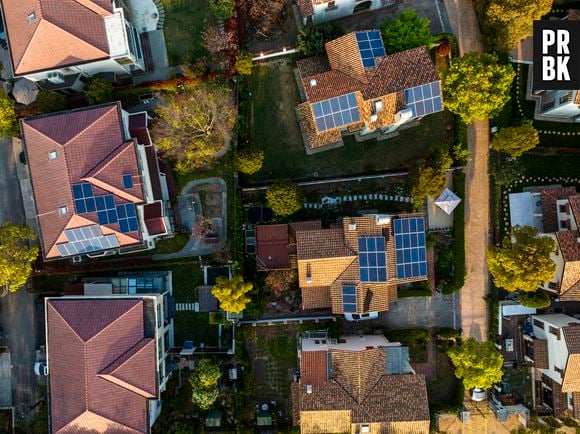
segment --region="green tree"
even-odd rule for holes
[[[530,120],[525,120],[519,126],[503,128],[494,135],[491,144],[496,151],[505,153],[513,157],[518,157],[524,153],[537,146],[540,142],[540,135]]]
[[[30,247],[28,242],[35,239],[35,235],[29,227],[25,226],[17,226],[10,222],[6,222],[0,226],[0,285],[2,289],[0,296],[6,295],[9,291],[14,292],[19,288],[25,284],[32,271],[31,263],[37,258],[39,251],[38,247],[34,246]]]
[[[108,102],[113,101],[113,89],[111,83],[99,77],[94,77],[87,83],[84,89],[85,96],[88,103],[92,105],[96,104],[100,104]]]
[[[427,159],[419,160],[417,164],[413,167],[409,175],[411,186],[411,194],[415,209],[420,209],[426,197],[438,197],[445,188],[447,180],[447,171],[451,166],[452,160],[445,146],[438,146],[432,150],[430,155]]]
[[[209,0],[209,9],[212,15],[217,19],[225,20],[231,18],[234,13],[234,0]]]
[[[390,54],[421,46],[425,46],[430,47],[433,43],[433,38],[430,31],[430,19],[419,17],[413,9],[406,9],[393,21],[388,21],[383,24],[381,31],[385,45],[386,51]]]
[[[253,286],[251,283],[246,283],[241,275],[234,275],[231,280],[225,277],[220,277],[216,278],[216,283],[212,289],[212,293],[219,302],[220,307],[225,311],[238,314],[244,310],[251,301],[251,299],[247,294],[252,290]]]
[[[488,39],[489,45],[499,51],[506,52],[517,45],[519,41],[532,35],[533,27],[533,21],[541,19],[541,17],[549,13],[552,7],[552,0],[488,0],[480,2],[481,11],[483,32]]]
[[[230,140],[236,117],[236,107],[230,89],[226,87],[213,84],[205,84],[194,87],[188,87],[181,93],[167,95],[163,104],[156,110],[157,118],[151,130],[153,137],[158,148],[165,156],[175,161],[177,172],[186,173],[207,165],[215,159],[217,154],[222,151]]]
[[[14,109],[14,105],[12,100],[2,91],[0,91],[0,135],[15,135],[18,131],[18,127],[16,115]]]
[[[551,298],[542,290],[537,290],[533,292],[522,292],[518,294],[517,298],[520,303],[525,306],[532,308],[540,309],[544,309],[550,306],[551,302]]]
[[[264,154],[262,150],[254,147],[244,149],[237,153],[235,160],[235,164],[236,170],[249,175],[253,174],[259,171],[262,167],[263,162],[264,158]]]
[[[297,185],[289,181],[277,181],[268,187],[266,194],[267,205],[276,215],[284,217],[293,214],[302,208],[303,202],[301,191]]]
[[[464,122],[468,124],[475,120],[482,120],[496,115],[510,98],[510,87],[515,74],[511,65],[499,63],[497,56],[489,54],[478,55],[471,52],[460,58],[452,59],[449,68],[443,72],[442,77],[445,107],[461,117]]]
[[[41,113],[51,113],[66,110],[67,108],[67,100],[65,96],[61,94],[55,92],[51,92],[46,90],[40,90],[38,94],[36,102]]]
[[[236,55],[235,68],[238,74],[245,75],[251,75],[253,66],[252,55],[245,51],[239,51]]]
[[[524,167],[518,159],[510,157],[505,154],[494,152],[490,161],[490,172],[494,179],[494,182],[499,186],[506,187],[515,182],[519,178],[524,175],[525,171]]]
[[[335,23],[328,23],[320,26],[304,26],[299,32],[296,39],[296,50],[304,56],[307,57],[319,55],[323,55],[325,52],[325,44],[330,41],[344,35],[344,29]]]
[[[192,400],[201,410],[209,410],[219,395],[218,382],[221,376],[220,370],[218,366],[208,359],[203,359],[198,361],[190,378],[189,381],[192,388]]]
[[[503,355],[495,348],[493,342],[478,342],[472,338],[463,341],[461,345],[452,347],[448,353],[450,359],[455,368],[455,374],[457,378],[462,379],[464,387],[468,389],[476,388],[487,389],[502,380]]]
[[[535,227],[525,226],[521,227],[517,226],[512,229],[511,233],[504,238],[500,247],[491,246],[488,250],[487,260],[488,268],[496,286],[511,292],[519,290],[533,292],[537,290],[542,283],[551,280],[556,269],[556,265],[549,256],[555,248],[555,243],[552,238],[545,236],[538,236],[538,231]]]

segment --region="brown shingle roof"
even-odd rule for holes
[[[148,399],[158,397],[155,340],[145,335],[144,318],[144,301],[137,299],[52,299],[47,302],[47,354],[50,378],[51,430],[56,433],[71,433],[91,431],[129,433],[147,433],[149,428]]]
[[[541,339],[533,338],[533,351],[534,367],[540,369],[545,369],[549,368],[548,342],[546,339]]]
[[[345,245],[343,230],[336,228],[330,229],[321,229],[317,231],[297,231],[296,235],[297,249],[297,254],[298,260],[306,260],[326,258],[333,258],[354,257],[356,253]]]
[[[569,196],[568,200],[569,200],[571,210],[573,214],[575,220],[578,226],[580,223],[580,195],[572,195],[574,196]]]
[[[43,254],[48,259],[61,257],[54,244],[67,241],[63,231],[67,229],[98,224],[97,213],[77,214],[72,194],[72,184],[87,182],[92,183],[95,195],[114,194],[116,204],[125,203],[142,203],[144,198],[143,188],[135,141],[126,141],[121,120],[121,110],[118,102],[89,108],[29,118],[21,121],[24,146],[26,150],[40,228]],[[99,226],[103,234],[115,234],[121,246],[141,243],[141,231],[121,234],[118,223]],[[133,174],[133,188],[125,189],[122,183],[124,174]],[[59,215],[59,209],[62,205],[68,207],[68,214]],[[48,156],[55,150],[58,158],[50,160]]]
[[[562,232],[556,232],[556,236],[564,261],[564,265],[560,289],[561,299],[564,301],[576,301],[580,300],[580,243],[578,243],[579,231],[564,231]]]
[[[19,75],[76,64],[109,58],[109,48],[104,18],[111,15],[112,9],[110,2],[101,0],[1,0],[5,19],[8,41],[15,74]]]
[[[558,200],[567,199],[568,197],[576,194],[576,187],[564,187],[562,188],[555,188],[545,189],[541,191],[541,202],[543,226],[543,233],[551,233],[558,230],[557,212],[557,208],[556,204]]]
[[[330,71],[330,65],[326,56],[314,56],[298,60],[297,65],[299,71],[302,79],[307,79],[310,77]]]
[[[257,247],[256,262],[258,269],[263,271],[285,269],[290,269],[290,262],[288,245],[289,245],[288,224],[278,224],[276,225],[258,225],[255,227],[256,233],[256,245]]]

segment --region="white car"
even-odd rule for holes
[[[379,315],[379,312],[375,311],[376,312],[370,312],[361,314],[349,313],[344,314],[345,319],[348,321],[355,321],[370,320],[377,319]]]
[[[43,376],[47,376],[48,374],[48,368],[45,362],[36,362],[34,365],[34,371],[36,375]]]
[[[480,388],[474,388],[472,391],[471,398],[473,401],[477,401],[477,402],[485,400],[487,396],[487,394],[485,390]]]

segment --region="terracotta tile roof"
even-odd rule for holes
[[[47,301],[47,354],[50,378],[51,431],[57,433],[73,433],[90,431],[129,433],[147,433],[149,429],[148,398],[158,398],[155,340],[145,336],[144,319],[144,301],[139,299],[52,299]]]
[[[580,392],[580,354],[570,354],[567,361],[562,383],[562,392],[568,393],[569,392]]]
[[[580,223],[580,195],[574,195],[568,197],[569,202],[572,213],[577,224],[577,227]]]
[[[313,76],[327,72],[331,70],[330,65],[326,56],[314,56],[298,60],[297,63],[298,70],[303,80],[305,80]]]
[[[330,309],[332,305],[330,294],[330,286],[312,286],[308,285],[301,287],[302,310]]]
[[[534,367],[540,369],[549,369],[548,340],[533,338],[533,353]]]
[[[574,323],[567,326],[562,327],[562,330],[568,351],[571,354],[580,354],[580,325]]]
[[[340,129],[331,129],[320,133],[317,131],[310,103],[306,102],[301,104],[297,107],[297,111],[299,114],[299,122],[302,133],[306,139],[310,149],[315,149],[330,145],[331,144],[339,142],[342,140],[342,135]]]
[[[564,261],[567,262],[580,261],[580,243],[577,241],[580,236],[580,232],[576,230],[574,231],[564,231],[556,232],[556,235]]]
[[[348,75],[336,70],[325,72],[303,79],[303,86],[308,99],[309,103],[313,103],[335,97],[348,94],[354,92],[360,91],[364,84]],[[315,80],[316,84],[312,85]]]
[[[298,260],[306,260],[326,258],[332,258],[355,257],[356,253],[345,245],[343,230],[336,228],[331,229],[322,229],[315,231],[297,231],[296,235],[297,249],[297,254]]]
[[[297,0],[297,5],[301,16],[304,18],[308,17],[313,15],[314,13],[313,5],[311,0]]]
[[[147,230],[150,235],[155,235],[167,233],[167,228],[164,221],[163,217],[162,206],[161,202],[156,202],[148,204],[143,207],[143,211],[144,219]]]
[[[15,75],[21,75],[38,71],[54,69],[68,65],[84,63],[109,58],[109,48],[104,17],[111,15],[112,10],[111,3],[104,0],[1,0],[6,24],[6,31]]]
[[[300,355],[300,373],[301,383],[307,385],[311,385],[314,387],[323,386],[327,381],[328,364],[327,359],[328,351],[303,351]]]
[[[579,231],[565,231],[563,232],[556,232],[556,236],[564,262],[564,266],[560,288],[560,298],[564,301],[580,301],[580,243],[578,243]]]
[[[358,81],[363,85],[367,82],[367,76],[359,50],[355,32],[351,32],[345,35],[326,43],[325,47],[331,69],[342,73]]]
[[[278,224],[276,225],[258,225],[255,227],[257,252],[256,255],[256,262],[258,269],[263,271],[283,269],[290,269],[290,262],[288,244],[289,246],[289,229],[287,224]]]
[[[21,121],[21,126],[24,145],[27,155],[41,235],[43,255],[48,259],[61,257],[54,244],[67,241],[63,234],[65,229],[87,226],[98,224],[96,212],[77,215],[72,194],[72,185],[83,182],[92,183],[95,195],[113,194],[117,203],[142,203],[144,199],[142,176],[139,166],[135,141],[126,141],[121,120],[121,110],[118,103],[114,103],[77,110],[29,118]],[[121,246],[141,243],[141,231],[121,234],[119,225],[116,223],[99,227],[104,234],[115,234]],[[132,174],[133,188],[127,190],[123,186],[123,178],[124,174]],[[68,214],[59,215],[59,209],[62,205],[68,207]],[[57,153],[56,159],[50,160],[49,155],[52,151]]]
[[[332,366],[332,380],[313,388],[311,394],[306,391],[307,384],[301,377],[300,384],[295,386],[293,406],[299,414],[299,420],[302,432],[336,432],[351,431],[350,424],[371,423],[384,424],[417,423],[413,430],[406,432],[427,433],[429,428],[429,414],[425,376],[410,374],[394,375],[385,375],[386,354],[383,348],[374,348],[361,351],[331,350]],[[394,430],[385,432],[398,432],[395,424]],[[306,353],[302,351],[301,358]]]
[[[543,226],[543,233],[551,233],[558,230],[557,211],[557,206],[556,204],[558,200],[567,199],[568,197],[576,194],[576,187],[564,187],[562,188],[555,188],[545,189],[541,191],[541,202]]]

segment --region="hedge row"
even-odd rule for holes
[[[454,225],[453,229],[454,243],[454,265],[453,280],[442,287],[443,294],[450,294],[458,291],[463,287],[465,279],[465,242],[464,238],[465,224],[465,174],[457,174],[453,176],[453,183],[455,192],[461,201],[454,211],[453,219]]]

